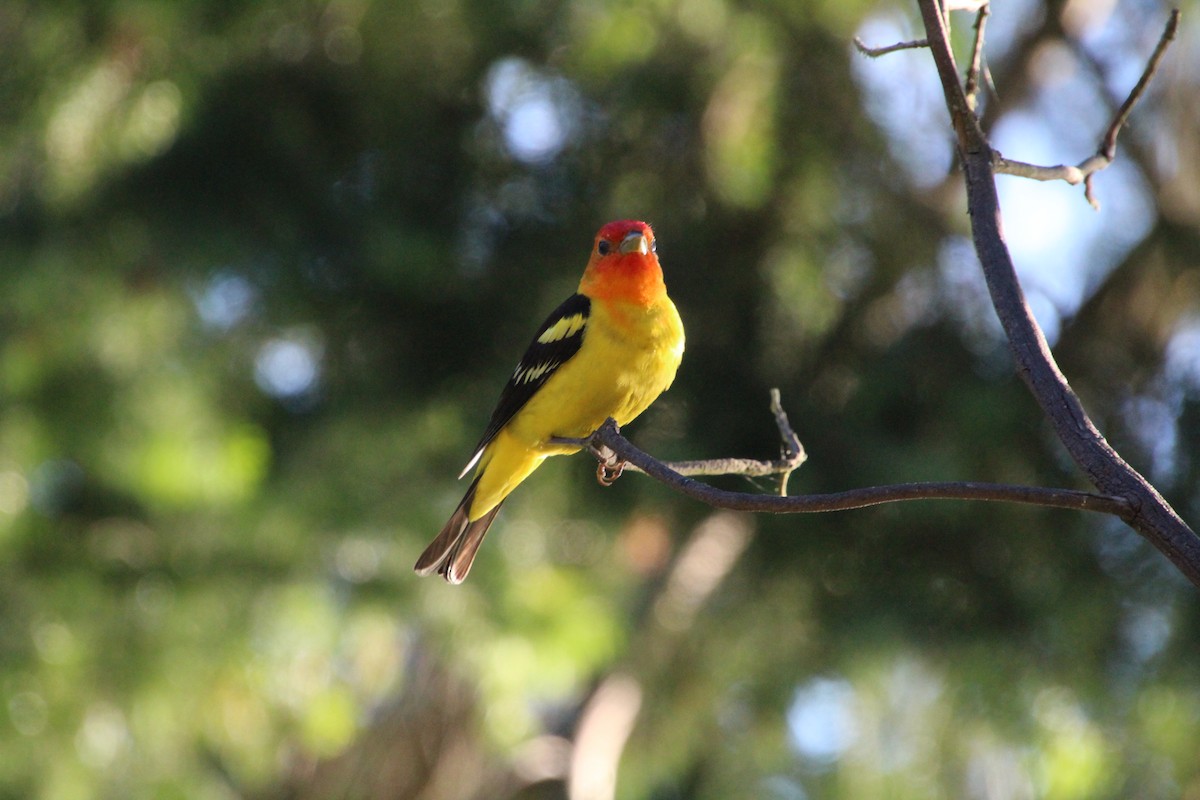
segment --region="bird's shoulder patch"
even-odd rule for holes
[[[488,426],[476,447],[463,475],[476,465],[483,450],[559,368],[579,351],[587,328],[591,307],[591,299],[579,293],[570,297],[551,313],[537,331],[502,392]]]
[[[553,322],[547,326],[536,338],[535,343],[548,345],[577,336],[587,324],[588,317],[587,310],[591,310],[588,302],[589,309],[557,317],[552,316]],[[574,295],[585,301],[588,299],[582,295]]]

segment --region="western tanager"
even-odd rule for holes
[[[444,528],[416,561],[415,571],[422,576],[436,571],[452,584],[465,579],[482,540],[505,498],[549,456],[578,452],[579,447],[550,443],[553,438],[584,438],[611,416],[622,426],[642,413],[673,381],[684,350],[684,331],[677,311],[667,293],[651,227],[644,222],[627,220],[608,223],[599,230],[577,292],[553,311],[540,328],[504,388],[489,423],[461,476],[476,467],[476,476]]]

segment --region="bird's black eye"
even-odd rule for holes
[[[603,256],[607,255],[610,251],[611,247],[611,243],[606,240],[601,240],[597,246],[597,251],[599,255]]]
[[[650,247],[651,252],[652,252],[656,253],[657,249],[657,246],[656,241],[652,241]]]

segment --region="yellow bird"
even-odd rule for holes
[[[415,563],[415,571],[422,576],[437,572],[452,584],[465,580],[482,540],[505,498],[549,456],[578,452],[579,447],[552,443],[553,438],[584,438],[611,416],[622,426],[641,414],[673,381],[684,351],[684,332],[680,317],[666,290],[653,232],[646,222],[625,220],[608,223],[599,230],[577,292],[555,309],[540,328],[504,388],[488,426],[460,477],[475,468],[476,476],[448,522]]]

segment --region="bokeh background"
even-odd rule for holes
[[[0,5],[0,798],[1126,798],[1200,798],[1200,611],[1196,591],[1128,528],[1103,516],[978,503],[923,502],[803,518],[717,514],[634,474],[602,490],[587,456],[551,461],[507,503],[465,586],[414,577],[410,565],[465,489],[455,479],[533,328],[577,283],[594,230],[613,217],[649,219],[689,338],[677,384],[629,433],[660,458],[775,457],[779,444],[766,403],[776,385],[811,458],[790,484],[805,493],[928,478],[1084,486],[1017,378],[981,283],[933,65],[921,50],[868,61],[850,45],[855,34],[876,45],[921,36],[914,3],[847,0],[331,0],[95,0],[51,3],[11,0]],[[1186,0],[1180,37],[1121,141],[1118,163],[1097,177],[1098,214],[1074,187],[1000,178],[1008,234],[1032,303],[1069,378],[1108,437],[1195,525],[1200,511],[1200,4]],[[1071,164],[1089,155],[1162,31],[1169,7],[1150,0],[1009,0],[992,9],[984,122],[1008,157]],[[974,15],[954,14],[955,44],[966,57]],[[772,480],[721,479],[725,487],[773,492]]]

